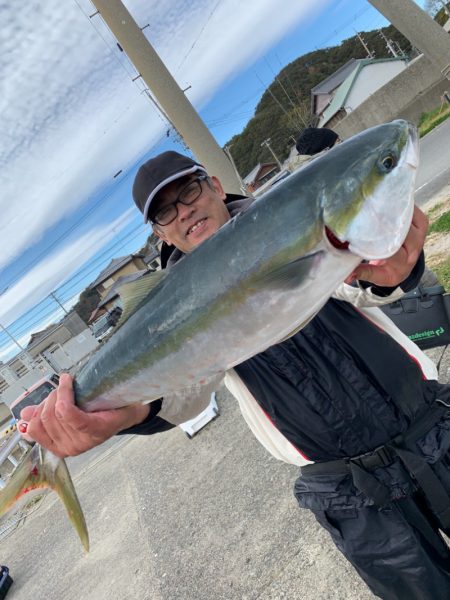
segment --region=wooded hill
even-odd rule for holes
[[[367,54],[357,36],[344,40],[340,45],[314,51],[301,56],[281,70],[273,82],[264,93],[255,110],[255,115],[248,123],[242,133],[235,135],[226,145],[232,145],[231,152],[241,177],[245,177],[258,163],[274,161],[267,147],[261,147],[261,143],[267,138],[271,139],[270,145],[281,161],[288,157],[289,150],[302,130],[311,123],[311,89],[325,79],[352,58],[367,58]],[[362,33],[365,42],[376,58],[393,58],[378,30]],[[381,30],[387,38],[397,43],[407,56],[411,55],[412,47],[408,40],[391,25]]]

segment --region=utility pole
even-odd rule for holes
[[[445,0],[440,0],[441,5],[442,5],[447,16],[450,17],[450,11],[446,4]]]
[[[131,15],[120,0],[92,0],[99,13],[112,32],[120,46],[126,53],[138,72],[161,106],[172,124],[192,150],[196,157],[211,175],[219,176],[223,185],[227,192],[240,194],[240,187],[232,165],[227,157],[153,48]]]
[[[398,58],[398,55],[393,45],[393,42],[387,38],[381,30],[378,30],[379,34],[386,43],[386,46],[390,53],[396,58]]]
[[[268,138],[261,143],[261,147],[266,146],[274,158],[281,172],[282,168],[282,165],[278,158],[272,149],[270,145],[270,138]]]
[[[249,195],[249,193],[240,175],[233,158],[231,151],[232,144],[231,144],[224,146],[224,150],[228,157],[235,171],[236,176],[240,182],[240,186],[241,192],[247,195]]]
[[[60,307],[67,316],[69,313],[61,303],[57,297],[56,296],[54,292],[50,292],[49,297],[50,295],[53,299]]]
[[[444,77],[450,80],[450,37],[441,26],[440,26],[412,0],[369,0],[370,3],[380,12],[415,46],[420,49],[427,58],[440,70]]]
[[[35,364],[35,360],[33,358],[27,351],[17,340],[1,323],[0,325],[0,329],[12,340],[15,345],[19,348],[22,355],[25,358],[31,363],[28,365],[32,367],[30,368],[34,368]]]
[[[19,348],[21,352],[25,352],[25,348],[21,346],[21,344],[17,341],[13,335],[9,333],[9,331],[1,324],[0,323],[0,328],[14,343]]]
[[[358,38],[361,43],[366,51],[368,58],[371,59],[375,58],[375,57],[374,53],[371,52],[364,40],[361,34],[355,30]]]

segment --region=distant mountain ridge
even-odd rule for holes
[[[368,57],[357,35],[343,41],[340,45],[313,51],[298,58],[282,69],[264,93],[255,110],[255,114],[247,124],[242,133],[235,135],[225,146],[232,145],[231,153],[241,177],[245,177],[258,163],[273,162],[273,157],[268,149],[260,144],[270,136],[270,145],[277,156],[283,161],[288,155],[289,149],[302,130],[311,123],[311,90],[352,58],[359,59]],[[378,30],[368,32],[362,32],[365,43],[376,58],[393,58]],[[385,37],[397,44],[406,55],[410,56],[413,49],[409,41],[392,26],[381,29]]]

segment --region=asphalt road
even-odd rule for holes
[[[85,512],[91,539],[91,552],[86,556],[60,504],[52,492],[35,513],[9,537],[1,541],[1,562],[9,566],[14,582],[10,592],[11,600],[245,600],[370,600],[374,598],[310,513],[297,507],[292,490],[299,469],[275,460],[257,442],[242,419],[237,403],[224,388],[217,393],[221,415],[190,441],[179,427],[164,434],[145,437],[131,436],[98,455],[75,474],[75,485]]]
[[[420,140],[420,161],[418,173],[416,181],[416,202],[420,207],[446,186],[450,186],[450,119],[448,119]]]

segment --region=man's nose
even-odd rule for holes
[[[195,203],[190,205],[186,205],[179,202],[177,206],[178,210],[178,218],[183,221],[190,217],[193,212],[195,211],[195,206],[194,208]]]

